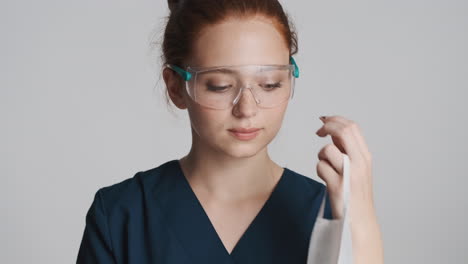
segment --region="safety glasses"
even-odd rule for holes
[[[290,57],[291,64],[285,65],[243,65],[229,66],[207,67],[196,67],[188,66],[184,69],[172,64],[166,65],[175,71],[184,79],[187,92],[192,99],[199,104],[212,109],[226,109],[231,107],[239,101],[242,95],[243,89],[250,89],[258,106],[264,108],[272,108],[278,106],[293,97],[294,92],[295,78],[299,78],[299,69],[294,59]]]

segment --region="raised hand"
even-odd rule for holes
[[[343,185],[343,154],[347,154],[350,161],[350,199],[349,203],[350,209],[350,217],[354,256],[355,256],[354,264],[369,263],[383,263],[383,248],[381,236],[375,212],[373,196],[372,171],[372,158],[359,127],[356,123],[341,116],[328,116],[319,118],[323,121],[323,126],[318,129],[316,133],[319,137],[331,136],[333,143],[325,145],[318,153],[317,173],[320,178],[325,181],[330,198],[333,218],[341,218],[343,209],[343,195],[342,191]]]

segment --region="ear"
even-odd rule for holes
[[[171,69],[166,67],[163,71],[163,78],[165,82],[167,89],[168,89],[168,93],[173,103],[180,109],[186,109],[187,107],[186,100],[188,99],[186,96],[184,82],[180,76],[175,72]]]

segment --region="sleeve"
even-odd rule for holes
[[[112,250],[109,230],[106,213],[104,209],[101,194],[101,188],[96,193],[93,201],[86,215],[86,224],[79,249],[76,264],[115,264],[116,262],[114,258]]]
[[[333,219],[332,213],[331,202],[330,197],[327,191],[325,191],[326,198],[324,212],[324,218],[327,219]]]

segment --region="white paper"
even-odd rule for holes
[[[324,218],[324,210],[326,198],[326,192],[323,198],[311,236],[308,253],[307,264],[351,264],[353,260],[350,224],[350,219],[348,214],[349,210],[350,181],[349,176],[350,164],[349,157],[345,154],[343,154],[343,197],[344,201],[343,216],[341,219],[328,219]]]

